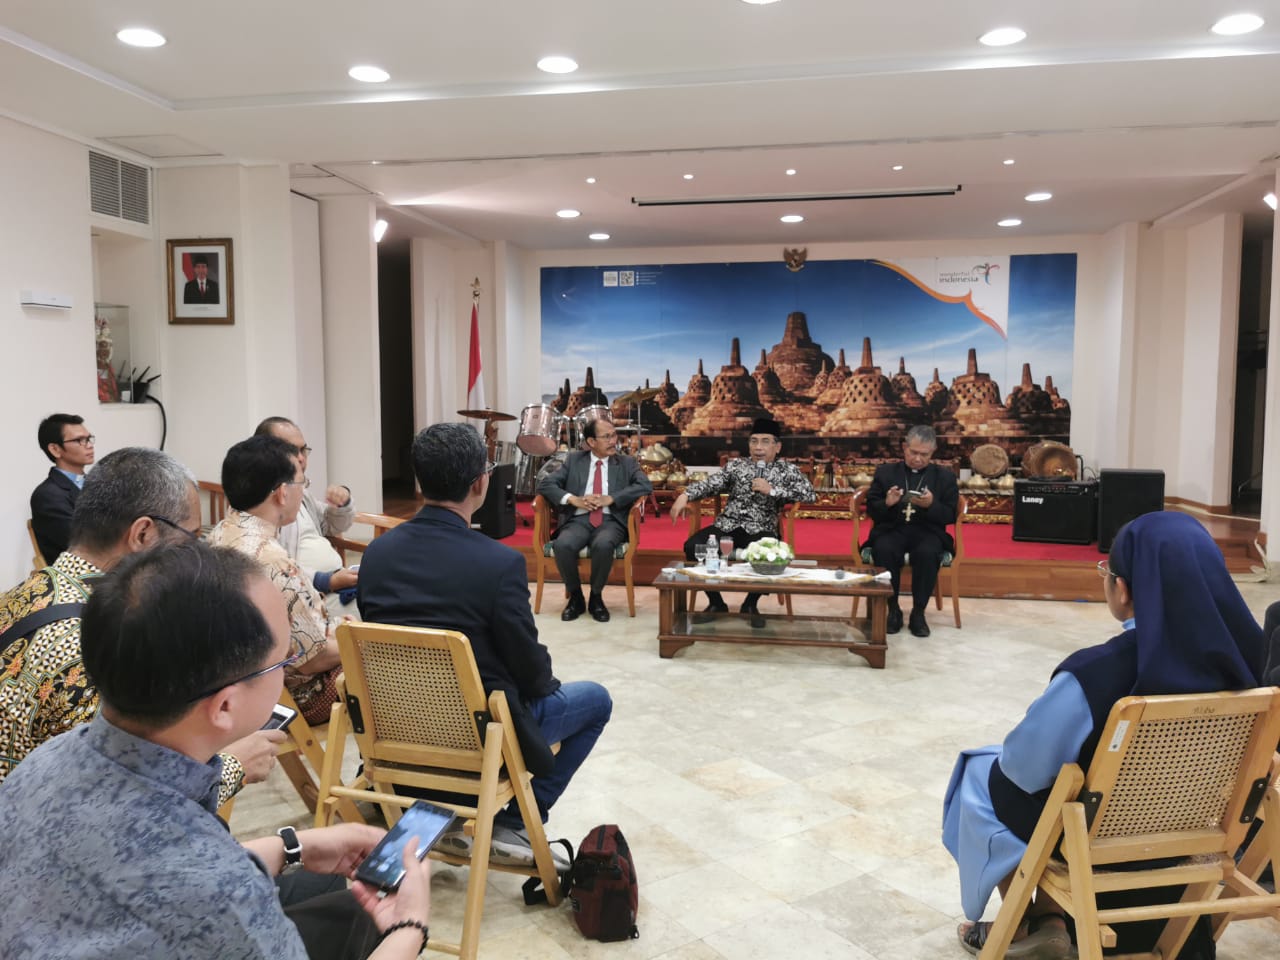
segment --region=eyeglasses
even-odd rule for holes
[[[166,517],[158,515],[147,515],[152,521],[164,525],[180,532],[192,540],[198,540],[200,537],[200,531],[193,531]]]
[[[266,675],[278,669],[286,668],[298,662],[302,656],[302,652],[295,652],[280,661],[231,681],[213,687],[190,699],[187,703],[193,703],[210,696],[227,687],[237,685]]]
[[[1097,562],[1096,567],[1100,576],[1104,578],[1119,576],[1109,569],[1109,560],[1104,559]]]
[[[280,485],[297,485],[301,486],[305,489],[309,488],[310,484],[310,477],[305,477],[301,480],[282,481]]]
[[[311,446],[304,445],[298,449],[300,449],[300,453],[305,456],[309,456],[313,449]]]
[[[64,446],[71,444],[77,444],[83,446],[93,446],[97,438],[91,434],[80,437],[66,438],[59,442],[59,445]]]

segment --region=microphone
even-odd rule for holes
[[[764,476],[766,465],[766,461],[761,460],[756,462],[756,477],[759,478]]]

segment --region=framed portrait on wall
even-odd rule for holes
[[[218,239],[167,240],[169,324],[234,324],[232,240]]]

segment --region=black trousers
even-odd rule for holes
[[[277,879],[279,899],[286,914],[298,929],[310,960],[365,960],[377,946],[380,935],[372,920],[356,901],[348,889],[345,878],[300,870]]]
[[[552,543],[553,552],[558,570],[570,598],[581,595],[581,582],[578,570],[578,554],[583,547],[588,546],[591,560],[590,591],[593,596],[600,596],[607,582],[613,562],[616,547],[627,540],[627,528],[606,516],[598,527],[593,527],[584,519],[576,519],[564,523]]]
[[[906,526],[891,530],[881,530],[871,544],[873,563],[890,571],[895,603],[900,589],[901,570],[908,553],[911,561],[913,609],[922,611],[927,607],[937,581],[944,545],[936,533],[923,527]]]
[[[722,537],[729,537],[733,539],[735,549],[742,549],[754,542],[767,536],[777,536],[777,534],[768,532],[750,533],[742,529],[723,531],[714,524],[700,530],[686,541],[683,548],[687,560],[692,561],[696,560],[695,549],[696,545],[705,545],[712,536],[718,541]],[[757,604],[760,597],[767,594],[764,592],[747,593],[744,606],[753,607]],[[709,602],[723,604],[723,598],[718,591],[705,591]]]

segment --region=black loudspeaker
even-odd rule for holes
[[[493,539],[500,539],[513,535],[516,525],[515,464],[501,464],[494,469],[489,478],[489,486],[485,501],[472,517],[472,526]]]
[[[1108,552],[1116,534],[1123,525],[1136,517],[1149,512],[1158,512],[1164,510],[1164,472],[1160,470],[1130,469],[1102,469],[1101,475],[1098,516],[1099,552]]]
[[[1018,541],[1081,544],[1091,543],[1095,536],[1095,524],[1097,516],[1097,481],[1040,481],[1019,479],[1015,482],[1012,539]]]

